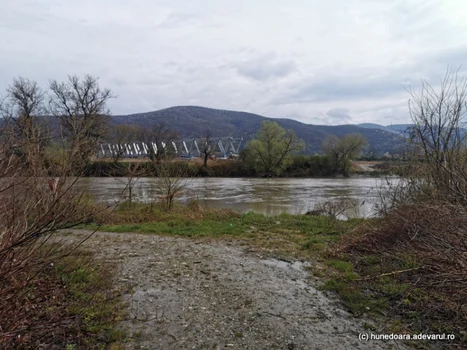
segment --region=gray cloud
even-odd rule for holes
[[[193,13],[172,13],[160,24],[159,28],[175,29],[184,26],[192,26],[201,25],[202,21],[197,14]]]
[[[274,78],[280,78],[285,77],[293,73],[296,69],[296,64],[292,61],[273,61],[266,58],[259,58],[251,60],[240,62],[233,65],[233,66],[240,75],[249,78],[259,81],[263,81]]]
[[[305,82],[295,91],[290,95],[285,97],[281,103],[310,103],[317,102],[338,101],[347,99],[362,98],[374,98],[386,96],[395,92],[400,92],[403,87],[403,77],[398,77],[386,76],[380,77],[350,76],[342,76],[336,75],[315,79],[311,78],[309,83]]]
[[[102,85],[113,89],[118,98],[112,101],[110,106],[114,114],[137,112],[168,107],[173,105],[196,104],[217,108],[245,110],[273,117],[291,116],[309,123],[382,122],[406,122],[408,94],[403,87],[409,84],[416,90],[421,76],[436,85],[449,65],[456,67],[464,64],[461,74],[467,73],[467,46],[465,42],[467,3],[453,0],[331,0],[324,2],[286,2],[279,0],[242,1],[233,3],[205,0],[202,7],[188,0],[113,0],[82,0],[78,2],[53,0],[1,0],[0,5],[0,83],[0,93],[16,76],[25,76],[46,87],[49,79],[65,79],[68,74],[91,74],[99,77]]]
[[[326,114],[327,123],[325,124],[345,124],[352,123],[352,119],[349,114],[349,110],[344,108],[333,108],[335,109],[330,109]]]
[[[442,51],[417,57],[415,61],[405,63],[396,67],[375,67],[357,70],[339,69],[334,71],[327,68],[317,71],[313,77],[303,77],[298,81],[294,83],[294,87],[290,91],[271,103],[284,104],[290,104],[297,103],[301,104],[364,99],[376,99],[398,96],[407,93],[406,89],[410,87],[415,91],[420,87],[420,80],[425,79],[436,87],[448,68],[460,69],[459,74],[467,74],[466,67],[461,66],[467,55],[467,46]]]

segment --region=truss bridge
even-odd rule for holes
[[[149,156],[151,154],[157,154],[162,152],[184,158],[200,157],[206,147],[206,139],[198,138],[200,139],[183,139],[166,142],[144,142],[138,141],[120,144],[114,143],[104,143],[100,145],[97,155],[100,158],[110,158],[118,155],[124,158],[141,158]],[[243,138],[223,137],[217,137],[210,140],[209,145],[211,149],[210,153],[222,158],[227,158],[233,155],[238,155],[242,147]]]

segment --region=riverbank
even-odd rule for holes
[[[238,159],[209,159],[206,169],[200,157],[186,160],[176,159],[162,162],[167,173],[180,173],[185,176],[194,177],[263,177],[263,174],[257,173],[254,168]],[[143,176],[158,176],[159,174],[161,165],[144,159],[122,159],[117,162],[115,162],[110,159],[99,159],[90,163],[85,171],[84,176],[93,177],[123,177],[133,173],[139,173]],[[336,172],[329,163],[326,157],[322,156],[296,156],[292,164],[287,167],[278,177],[285,178],[321,178],[326,177],[330,178],[343,175]],[[355,161],[352,163],[350,175],[366,175],[371,176],[400,175],[406,163],[398,161],[382,161]]]
[[[417,340],[408,343],[416,347],[433,345],[437,348],[462,348],[466,340],[462,328],[462,319],[444,318],[451,311],[448,296],[441,298],[439,294],[433,302],[436,293],[412,285],[405,277],[419,268],[416,252],[397,253],[397,264],[380,265],[388,259],[383,253],[362,255],[344,247],[350,247],[349,242],[357,242],[365,237],[366,233],[377,230],[383,222],[382,219],[338,221],[331,217],[304,215],[283,215],[271,217],[251,213],[241,214],[224,210],[204,210],[195,203],[188,207],[177,207],[170,212],[154,205],[136,205],[132,208],[122,207],[110,215],[108,225],[101,227],[103,231],[121,232],[121,239],[138,242],[142,239],[129,233],[144,233],[144,243],[140,246],[147,245],[152,236],[156,246],[160,240],[178,241],[178,237],[190,238],[186,244],[192,247],[201,246],[226,245],[257,254],[263,259],[273,259],[278,264],[294,265],[296,261],[306,262],[310,265],[306,270],[313,283],[313,288],[337,294],[344,311],[349,312],[363,322],[364,329],[375,334],[416,334],[420,333],[451,334],[455,337],[454,341],[425,342]],[[203,261],[202,252],[210,248],[200,248],[195,254],[176,263],[182,270],[174,273],[176,278],[182,276],[186,260]],[[168,294],[177,293],[176,283],[172,281]],[[132,252],[137,257],[142,255],[136,247]],[[184,282],[177,279],[180,289],[184,289]],[[225,268],[224,263],[219,262],[220,269]],[[189,248],[182,248],[179,253]]]
[[[168,212],[161,204],[152,204],[126,203],[106,217],[106,223],[98,229],[111,232],[132,232],[175,236],[204,239],[234,239],[263,250],[265,254],[269,253],[275,258],[309,259],[319,253],[325,253],[331,243],[337,243],[340,237],[361,223],[363,219],[352,219],[345,221],[340,221],[324,216],[283,214],[276,216],[267,216],[251,212],[243,214],[230,210],[204,209],[197,202],[193,202],[187,206],[177,206]]]
[[[368,331],[369,321],[365,318],[356,318],[342,307],[336,298],[318,289],[319,282],[311,276],[309,262],[273,259],[262,249],[226,236],[219,240],[212,236],[187,239],[166,235],[98,232],[92,239],[86,242],[86,247],[97,252],[102,258],[119,266],[119,275],[115,282],[116,287],[128,291],[124,296],[129,313],[121,325],[126,331],[127,337],[122,345],[125,349],[226,349],[343,349],[406,349],[400,341],[359,341],[359,334]],[[70,237],[78,237],[89,232],[74,230]]]

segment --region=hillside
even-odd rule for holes
[[[363,128],[379,129],[394,133],[399,135],[404,133],[413,126],[411,125],[413,124],[396,124],[384,126],[379,124],[369,123],[362,123],[356,125]]]
[[[222,110],[191,106],[178,106],[151,112],[128,115],[113,116],[114,124],[136,124],[149,128],[159,123],[163,122],[180,133],[185,138],[201,137],[209,128],[215,136],[222,136],[243,137],[246,141],[255,136],[262,120],[272,120],[277,122],[284,128],[293,130],[297,136],[306,142],[306,153],[319,153],[322,141],[329,135],[335,135],[341,137],[349,133],[360,133],[367,138],[369,145],[368,150],[379,155],[389,152],[396,152],[403,144],[403,140],[396,133],[376,128],[360,127],[356,125],[343,125],[333,126],[305,124],[295,120],[270,118],[251,113]]]

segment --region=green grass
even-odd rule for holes
[[[110,218],[111,224],[101,226],[99,230],[123,233],[129,232],[199,238],[235,239],[261,248],[279,255],[298,257],[308,257],[326,252],[329,246],[339,241],[340,237],[360,222],[362,220],[336,221],[324,216],[291,215],[286,214],[270,217],[251,212],[241,214],[227,210],[214,210],[202,209],[195,205],[184,207],[175,207],[171,212],[158,205],[139,204],[135,203],[131,204],[125,203],[116,210]]]
[[[131,232],[199,238],[222,239],[234,239],[249,246],[254,246],[275,257],[312,258],[316,260],[311,269],[314,275],[320,277],[325,277],[327,281],[322,288],[339,293],[350,310],[356,313],[362,313],[368,311],[369,300],[352,282],[359,277],[355,272],[351,262],[330,258],[329,254],[330,248],[339,242],[348,232],[361,223],[363,219],[353,219],[346,221],[337,221],[325,216],[293,215],[286,214],[270,217],[251,212],[244,214],[239,214],[231,211],[207,210],[200,209],[199,206],[178,207],[171,211],[163,210],[158,206],[125,203],[117,209],[114,216],[110,219],[115,224],[102,226],[99,230],[123,233]],[[371,309],[381,309],[380,304],[385,304],[379,298]],[[130,222],[125,222],[128,217]]]
[[[64,285],[67,291],[66,312],[70,318],[74,318],[80,321],[84,337],[82,341],[90,345],[101,344],[103,348],[110,347],[116,349],[120,343],[124,340],[125,334],[121,329],[117,327],[119,322],[123,316],[122,309],[122,303],[117,292],[112,291],[112,281],[113,271],[108,267],[98,266],[92,261],[92,257],[87,253],[79,253],[68,256],[57,262],[55,269],[57,276]],[[70,344],[66,346],[72,348],[74,344]]]
[[[347,274],[328,279],[322,286],[321,289],[331,291],[338,293],[344,305],[354,314],[359,316],[365,313],[371,315],[379,315],[383,314],[387,307],[387,302],[386,298],[364,293],[362,291],[357,285],[351,282],[355,280],[356,275]]]
[[[221,222],[213,220],[204,220],[199,222],[195,222],[188,220],[178,220],[174,219],[166,222],[153,222],[137,224],[106,225],[101,228],[103,230],[115,232],[130,232],[145,233],[162,234],[192,237],[212,236],[213,237],[224,235],[240,235],[243,231],[243,227],[235,220],[230,220],[226,222]]]
[[[351,250],[333,249],[337,246],[341,248],[358,239],[380,224],[381,219],[354,219],[346,221],[338,221],[322,216],[292,215],[284,214],[272,217],[254,213],[239,214],[228,210],[213,210],[203,209],[195,203],[182,207],[177,206],[169,211],[158,205],[127,203],[119,207],[110,217],[111,224],[102,226],[100,230],[124,233],[131,232],[207,239],[234,240],[237,244],[251,246],[261,250],[264,256],[313,259],[313,263],[309,269],[314,276],[320,278],[323,282],[321,289],[337,293],[348,310],[354,314],[370,316],[380,327],[379,331],[417,331],[426,326],[423,308],[430,304],[442,305],[443,300],[433,300],[433,294],[426,290],[411,287],[403,271],[420,268],[422,264],[411,252],[387,255],[383,253],[354,254]],[[448,333],[449,326],[440,325],[438,330]],[[375,326],[369,324],[368,328],[374,330]],[[460,336],[466,338],[466,334],[461,332]],[[344,239],[350,234],[349,240]]]
[[[163,210],[160,206],[126,203],[116,210],[115,216],[111,220],[115,224],[102,226],[100,230],[124,233],[131,232],[199,238],[235,239],[248,245],[257,247],[276,257],[312,258],[315,262],[311,268],[312,274],[325,280],[322,289],[338,293],[349,310],[356,314],[368,313],[381,315],[387,308],[387,301],[406,292],[408,286],[397,282],[390,278],[381,279],[366,283],[358,282],[360,277],[350,260],[337,259],[330,254],[334,246],[354,228],[363,222],[371,223],[371,220],[353,219],[346,221],[337,221],[325,216],[292,215],[286,214],[270,217],[251,212],[244,214],[223,210],[202,210],[199,206],[177,207],[170,211]],[[368,271],[372,270],[377,274],[381,273],[381,256],[369,256],[365,262]],[[407,256],[404,260],[404,266],[412,266],[416,263]],[[129,217],[131,222],[125,222]]]
[[[118,324],[122,317],[122,301],[119,293],[113,291],[113,282],[114,270],[107,265],[99,264],[94,260],[93,252],[77,249],[64,257],[64,253],[73,247],[50,243],[46,243],[37,252],[37,261],[48,262],[27,267],[27,273],[19,274],[13,279],[2,281],[9,284],[7,289],[16,298],[5,301],[5,299],[0,300],[0,309],[2,314],[0,325],[5,332],[0,335],[0,348],[8,348],[34,349],[38,347],[64,349],[118,349],[125,336]],[[8,331],[15,331],[15,337],[8,337]],[[18,330],[17,325],[22,325]]]
[[[123,223],[102,226],[100,230],[124,233],[133,232],[199,238],[234,239],[259,248],[277,257],[313,258],[315,262],[311,269],[313,274],[324,279],[323,289],[338,293],[346,307],[355,314],[371,313],[380,315],[387,309],[387,301],[391,294],[401,293],[400,287],[385,280],[374,284],[375,291],[368,292],[363,290],[357,280],[361,277],[356,272],[352,262],[331,257],[329,253],[332,247],[364,220],[355,218],[347,221],[337,221],[325,216],[291,215],[286,214],[270,217],[255,213],[240,214],[228,211],[202,210],[198,209],[193,211],[188,208],[177,208],[170,213],[159,208],[138,204],[130,206],[126,204],[117,210],[115,218],[117,222],[122,212],[134,218],[140,218],[144,216],[152,221]],[[381,259],[375,256],[368,260],[369,266],[378,266]]]
[[[331,260],[327,260],[326,264],[334,268],[340,272],[346,273],[346,272],[350,273],[353,272],[353,264],[349,262],[345,261],[337,260],[329,259]]]

